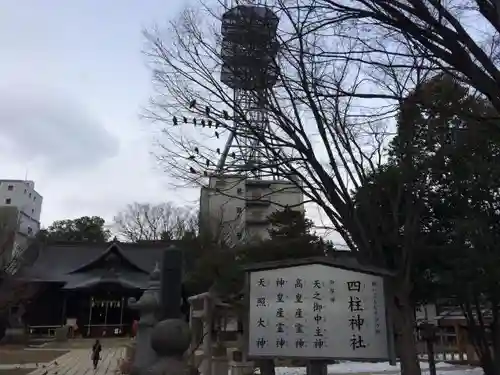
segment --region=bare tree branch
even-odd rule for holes
[[[8,314],[10,308],[31,298],[40,289],[38,285],[31,283],[25,281],[21,278],[16,277],[23,266],[29,265],[31,260],[27,255],[25,251],[32,241],[32,238],[22,238],[24,241],[21,240],[22,235],[18,234],[18,230],[20,223],[20,218],[19,211],[14,207],[0,207],[0,315]]]
[[[170,202],[158,204],[140,203],[136,202],[128,206],[114,217],[114,226],[121,237],[128,241],[134,242],[146,240],[148,241],[159,240],[181,239],[188,233],[197,233],[197,215],[194,209],[186,207],[178,207]]]
[[[397,107],[403,98],[436,67],[423,57],[410,41],[393,32],[386,32],[385,39],[367,40],[353,23],[327,18],[339,11],[328,13],[331,6],[320,1],[309,3],[277,1],[274,9],[280,16],[280,52],[276,63],[280,66],[278,86],[265,92],[264,98],[271,125],[269,130],[258,129],[232,95],[232,91],[220,82],[219,74],[222,60],[220,50],[219,19],[193,10],[186,10],[165,35],[159,30],[145,33],[150,45],[146,53],[152,65],[157,93],[146,116],[164,125],[158,158],[170,175],[190,186],[207,186],[207,177],[217,175],[216,164],[228,136],[240,138],[244,135],[252,141],[261,145],[256,151],[266,163],[258,167],[264,177],[274,171],[282,178],[298,184],[307,199],[320,206],[335,229],[353,251],[363,247],[373,249],[374,245],[351,237],[360,232],[354,213],[351,194],[384,160],[384,149],[393,133],[389,129]],[[238,173],[239,152],[234,150],[224,173]],[[396,41],[400,47],[397,54],[390,48]]]

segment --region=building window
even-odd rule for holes
[[[237,207],[236,210],[238,214],[242,213],[242,207]]]
[[[12,185],[8,185],[8,189],[6,190],[11,191],[15,190],[14,189],[14,186]]]
[[[237,194],[240,195],[243,193],[243,189],[241,188],[237,188]]]
[[[33,200],[36,201],[36,197],[35,195]]]
[[[30,227],[29,228],[28,226],[27,231],[30,236],[33,232],[32,228]]]
[[[30,199],[32,195],[30,192],[29,195]]]
[[[5,200],[5,204],[11,204],[11,198],[6,198]]]
[[[27,189],[24,189],[24,194],[28,193],[27,192]]]

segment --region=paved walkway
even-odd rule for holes
[[[7,365],[0,365],[0,370],[5,369],[14,369],[18,368],[33,369],[28,375],[118,375],[117,370],[119,360],[125,356],[125,348],[105,348],[101,354],[101,358],[97,370],[94,371],[91,360],[91,349],[74,349],[67,353],[48,363],[41,363],[37,364],[31,363]],[[395,375],[400,373],[399,368],[389,369],[382,369],[374,367],[374,371],[368,371],[364,370],[358,371],[343,371],[338,369],[330,374],[332,375]],[[438,366],[438,373],[450,371],[468,372],[473,368],[466,366],[454,366],[444,367]],[[428,366],[423,366],[421,371],[425,374],[429,372]],[[297,375],[303,372],[291,370],[289,375]]]
[[[39,364],[33,363],[28,363],[26,364],[0,364],[0,370],[4,370],[21,369],[37,369],[39,366]]]
[[[399,374],[402,372],[398,369],[394,370],[381,371],[365,372],[367,371],[359,372],[333,373],[330,373],[330,375],[392,375]],[[449,372],[447,371],[458,372],[463,372],[464,374],[474,369],[473,367],[465,366],[454,366],[452,367],[437,368],[437,373],[439,374],[443,372]],[[429,374],[430,370],[427,368],[421,370],[422,374]]]
[[[101,360],[96,370],[93,369],[91,358],[91,351],[88,349],[74,349],[51,362],[47,364],[40,365],[36,370],[32,371],[29,375],[109,375],[115,375],[119,360],[124,357],[125,349],[123,348],[111,348],[105,349],[101,352]]]

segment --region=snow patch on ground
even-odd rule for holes
[[[398,363],[394,366],[392,366],[387,362],[368,363],[358,362],[339,362],[341,363],[330,365],[328,367],[328,374],[349,373],[356,373],[369,372],[376,373],[391,372],[400,371],[400,363]],[[453,367],[454,365],[448,363],[442,362],[436,363],[436,368],[444,368]],[[428,362],[421,362],[420,366],[423,371],[429,368]]]
[[[399,363],[392,367],[388,362],[369,363],[357,362],[352,362],[345,361],[336,364],[328,365],[328,375],[343,374],[356,374],[369,373],[375,375],[387,375],[392,374],[396,375],[400,373],[401,368]],[[483,375],[483,372],[481,368],[468,368],[464,366],[464,369],[451,369],[458,366],[449,363],[439,362],[436,365],[438,375]],[[276,367],[276,375],[305,375],[306,371],[305,367]],[[429,374],[429,366],[428,362],[421,362],[420,364],[423,374]],[[260,373],[257,369],[256,374]]]
[[[437,374],[440,375],[484,375],[482,368],[477,367],[479,368],[466,368],[458,370],[440,371],[438,369]],[[423,370],[425,371],[422,371],[425,375],[429,374],[428,370]]]

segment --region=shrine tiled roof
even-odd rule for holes
[[[173,244],[163,242],[149,243],[129,243],[111,242],[109,243],[69,243],[33,244],[28,253],[37,255],[31,265],[23,268],[17,276],[25,280],[35,282],[54,282],[61,283],[64,289],[76,289],[88,287],[101,283],[112,283],[128,288],[144,289],[147,285],[150,273],[161,259],[163,252]]]

